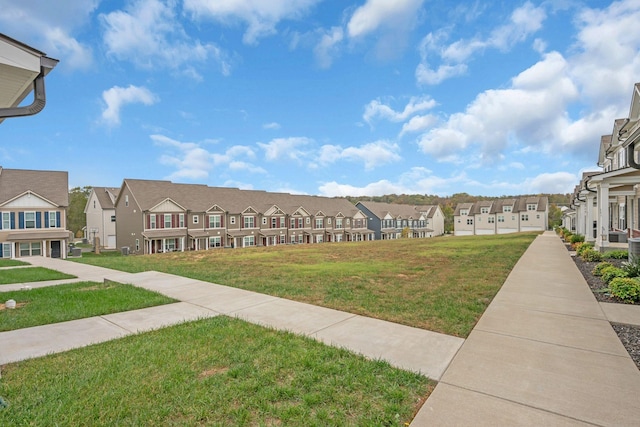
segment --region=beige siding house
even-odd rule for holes
[[[66,211],[69,201],[67,172],[6,169],[0,168],[0,258],[21,258],[33,256],[41,256],[59,258],[66,258],[70,233],[66,228]]]
[[[100,247],[107,249],[116,249],[116,225],[115,202],[120,188],[97,187],[93,187],[87,201],[84,211],[86,218],[86,237],[92,245],[97,237]]]
[[[542,231],[548,229],[548,197],[533,197],[525,197],[487,201],[480,201],[472,203],[459,203],[454,212],[454,235],[458,236],[467,235],[481,235],[504,234],[528,231]]]

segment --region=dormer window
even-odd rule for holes
[[[503,206],[503,213],[507,213],[512,212],[512,206]]]
[[[487,207],[481,207],[480,212],[481,210],[481,214],[488,214],[489,212],[489,208]]]
[[[527,211],[533,211],[537,210],[537,205],[535,204],[527,204]]]
[[[463,216],[467,216],[468,214],[468,210],[464,209],[461,209],[460,211],[460,215]]]

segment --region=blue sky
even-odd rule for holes
[[[0,31],[47,53],[61,62],[46,78],[48,106],[37,116],[5,120],[0,127],[0,165],[6,168],[68,170],[70,186],[119,186],[125,177],[329,196],[383,195],[393,193],[449,195],[460,192],[491,196],[572,191],[582,171],[595,170],[600,137],[612,131],[614,119],[627,117],[634,83],[640,81],[640,0],[605,1],[299,0],[186,0],[76,1],[0,0]]]

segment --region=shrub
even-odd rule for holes
[[[593,250],[594,246],[592,243],[584,242],[578,246],[576,246],[576,252],[577,256],[581,256],[583,252],[589,250]]]
[[[622,263],[622,268],[625,272],[627,275],[627,277],[636,277],[640,276],[640,259],[638,258],[633,258],[632,261]]]
[[[593,275],[596,276],[601,276],[604,269],[609,267],[613,267],[613,265],[611,263],[607,262],[602,262],[598,264],[597,264],[592,271]]]
[[[620,278],[614,278],[609,285],[609,288],[612,295],[617,297],[625,301],[635,302],[640,300],[640,282],[638,279],[630,278],[618,277]]]
[[[601,253],[591,248],[588,249],[583,251],[581,255],[581,258],[586,262],[599,262],[603,260],[603,257]]]
[[[627,277],[625,271],[619,268],[612,266],[604,268],[601,272],[601,276],[602,280],[608,284],[615,278],[623,278]]]
[[[619,250],[617,251],[613,251],[607,252],[604,254],[605,258],[612,259],[628,259],[628,251],[623,250]]]
[[[580,243],[584,242],[585,238],[585,236],[580,234],[572,234],[569,240],[572,244]]]

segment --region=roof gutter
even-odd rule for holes
[[[34,97],[34,101],[28,106],[4,108],[0,108],[0,119],[11,117],[18,117],[34,115],[43,110],[46,104],[45,83],[44,84],[45,68],[41,66],[41,70],[39,74],[35,79],[33,83]]]
[[[627,146],[627,159],[630,167],[634,168],[635,169],[640,169],[640,164],[636,162],[635,157],[635,142]]]

